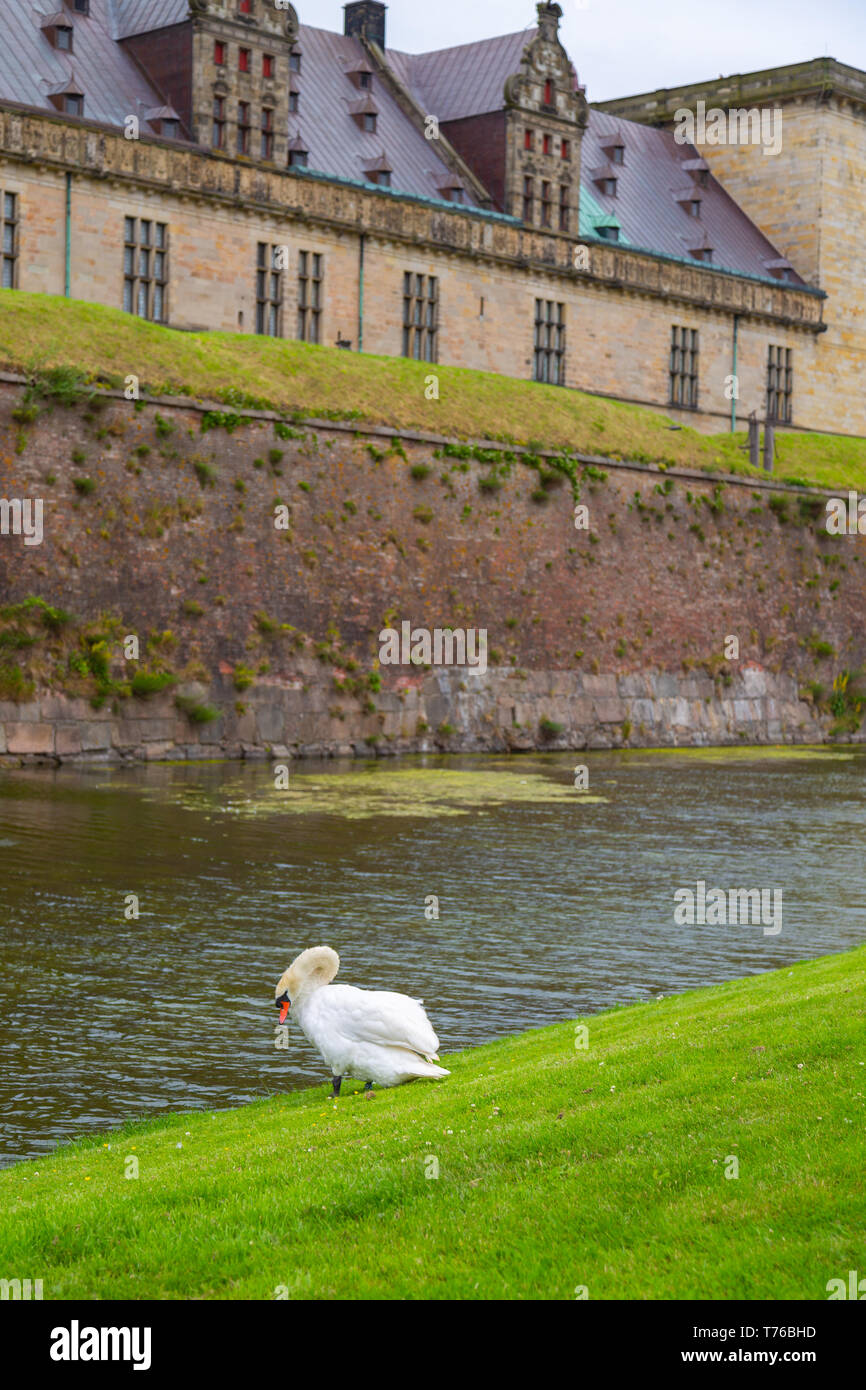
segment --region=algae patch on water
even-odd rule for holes
[[[401,818],[480,815],[502,806],[531,803],[539,806],[566,803],[579,807],[608,799],[579,792],[567,781],[544,776],[507,771],[405,768],[374,764],[348,772],[317,774],[291,771],[288,788],[276,788],[273,773],[264,771],[252,786],[248,778],[233,779],[219,789],[202,786],[173,790],[173,798],[186,808],[242,816],[285,814],[320,814],[355,820],[381,816]]]
[[[621,750],[619,755],[623,760],[687,758],[692,761],[707,762],[750,762],[795,760],[800,761],[850,761],[859,755],[856,750],[843,750],[839,748],[805,744],[801,745],[743,745],[699,747],[643,748]]]

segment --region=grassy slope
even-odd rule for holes
[[[314,417],[332,415],[386,424],[399,430],[420,429],[458,437],[485,437],[629,459],[750,473],[742,451],[746,432],[703,435],[691,429],[670,431],[662,414],[598,397],[480,372],[438,365],[440,400],[426,401],[424,383],[430,364],[229,333],[190,334],[171,331],[108,308],[61,298],[7,291],[0,297],[0,364],[10,370],[73,364],[93,373],[114,374],[119,383],[128,372],[136,373],[148,389],[217,400],[232,392],[271,407]],[[815,434],[778,436],[777,476],[837,487],[866,488],[866,442]]]
[[[46,1297],[273,1298],[280,1284],[298,1298],[573,1298],[576,1285],[587,1285],[590,1298],[826,1298],[826,1281],[862,1266],[866,948],[717,987],[589,1018],[589,1051],[574,1050],[574,1024],[557,1025],[450,1057],[451,1078],[361,1098],[352,1085],[335,1106],[316,1088],[225,1113],[167,1116],[0,1173],[0,1267],[6,1277],[44,1277]],[[139,1180],[124,1180],[124,1158],[139,1158]],[[739,1179],[725,1179],[725,1157],[739,1156]],[[426,1155],[439,1159],[439,1179],[425,1178]]]

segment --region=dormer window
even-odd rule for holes
[[[463,203],[465,198],[465,190],[463,185],[458,183],[440,185],[439,191],[445,200],[454,203]]]
[[[619,227],[614,225],[599,225],[595,230],[598,237],[609,242],[619,242]]]
[[[617,178],[608,177],[600,180],[600,191],[606,196],[615,197],[617,192]]]
[[[375,133],[377,128],[377,113],[366,112],[362,114],[362,129],[367,133]]]
[[[65,82],[47,92],[48,97],[55,109],[67,115],[80,117],[84,115],[84,97],[75,85],[71,77]]]
[[[298,51],[292,51],[289,56],[289,67],[291,72],[298,74],[301,72],[301,53]]]
[[[308,166],[308,151],[300,137],[296,137],[289,143],[288,150],[288,164],[290,168],[303,168]]]
[[[360,89],[370,90],[372,86],[372,73],[368,71],[360,71],[358,75]]]
[[[84,16],[90,16],[90,0],[72,0],[72,7],[75,12]]]
[[[392,171],[384,154],[374,164],[367,166],[364,170],[366,180],[383,188],[390,188]]]
[[[289,95],[289,112],[292,114],[298,114],[300,107],[299,96],[299,92],[295,90],[290,90]]]
[[[701,247],[692,249],[690,253],[695,260],[705,263],[711,263],[713,260],[713,250],[709,247]]]
[[[63,102],[62,109],[65,114],[79,117],[84,115],[84,100],[83,95],[75,93],[67,93],[63,95]]]
[[[145,117],[154,133],[164,138],[173,139],[179,138],[180,132],[180,121],[177,113],[172,106],[153,108],[145,112]]]
[[[60,51],[71,53],[73,50],[73,28],[70,26],[61,26],[59,25],[54,28],[54,43],[56,48]]]
[[[624,145],[615,145],[610,148],[609,154],[611,163],[620,166],[624,164]]]
[[[701,199],[691,199],[685,204],[688,214],[693,218],[699,218],[701,213]]]
[[[174,118],[166,118],[161,123],[161,133],[164,138],[175,139],[179,138],[179,120]]]

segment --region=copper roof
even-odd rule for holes
[[[42,12],[28,0],[3,0],[0,9],[0,96],[27,106],[49,108],[48,94],[69,90],[70,80],[84,95],[84,117],[103,123],[121,126],[129,115],[139,113],[140,106],[156,106],[161,100],[133,60],[112,37],[110,26],[112,0],[91,0],[89,17],[69,9],[63,21],[74,29],[74,54],[56,50],[41,27],[44,14],[52,11],[57,3],[47,3]]]
[[[111,16],[112,32],[116,40],[166,27],[185,21],[189,16],[189,0],[108,0]]]
[[[536,37],[537,28],[531,27],[520,32],[419,55],[410,55],[388,49],[388,61],[403,84],[408,87],[427,114],[436,116],[440,123],[495,111],[504,108],[504,85],[506,78],[518,72],[524,48]]]

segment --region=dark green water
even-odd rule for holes
[[[288,791],[277,791],[267,764],[0,773],[0,1058],[0,1165],[46,1152],[67,1138],[161,1111],[235,1106],[261,1095],[325,1080],[325,1067],[295,1027],[288,1052],[274,1049],[273,984],[296,952],[323,942],[340,951],[342,981],[423,996],[444,1052],[609,1006],[739,977],[859,944],[866,939],[862,864],[866,825],[863,754],[705,754],[597,754],[504,759],[464,758],[295,765]],[[759,926],[676,926],[674,891],[699,879],[724,888],[782,888],[783,931],[766,937]],[[574,790],[572,768],[580,760],[591,770],[589,801]],[[425,898],[438,895],[440,920],[424,920]],[[139,897],[139,920],[124,918],[127,893]]]

